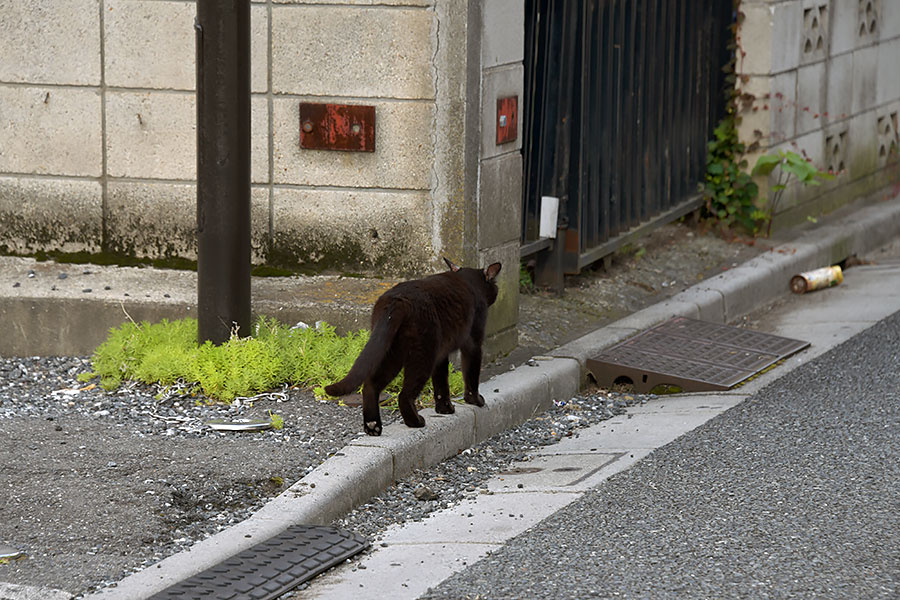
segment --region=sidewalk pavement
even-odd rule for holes
[[[522,367],[497,376],[482,384],[486,407],[457,406],[456,415],[444,416],[429,410],[423,412],[429,426],[414,431],[400,424],[387,427],[380,438],[359,438],[243,522],[149,568],[125,578],[116,586],[86,597],[108,600],[145,598],[298,523],[328,523],[415,470],[434,464],[525,420],[552,405],[554,399],[568,399],[577,393],[586,379],[585,361],[605,348],[677,315],[721,323],[730,322],[787,292],[790,277],[796,273],[840,262],[849,256],[865,254],[900,236],[900,198],[863,208],[837,223],[820,226],[738,267],[707,280],[663,302],[626,317],[537,358],[538,367]],[[87,348],[66,347],[65,352],[88,353],[100,340],[93,340],[77,323],[89,322],[95,330],[103,318],[100,303],[123,310],[110,293],[123,290],[154,290],[128,307],[129,314],[137,320],[177,311],[189,315],[193,300],[193,272],[167,272],[158,280],[149,280],[146,271],[117,269],[123,279],[110,284],[103,268],[71,267],[75,287],[68,282],[65,295],[54,289],[43,298],[31,297],[12,284],[29,274],[9,271],[21,267],[20,259],[0,259],[0,287],[6,295],[0,298],[0,316],[20,327],[5,342],[15,347],[15,337],[23,340],[40,328],[65,341],[83,339]],[[356,304],[338,304],[334,286],[342,285],[337,278],[311,278],[309,290],[279,288],[276,281],[252,292],[271,308],[284,306],[285,321],[309,319],[312,306],[316,311],[313,320],[349,314],[359,328],[367,321],[371,302],[394,282],[372,281],[340,298],[355,294]],[[59,269],[43,274],[37,264],[35,277],[55,277]]]
[[[865,511],[875,497],[888,507],[896,500],[885,490],[896,484],[888,477],[876,477],[880,484],[865,484],[866,499],[843,490],[826,497],[823,483],[798,467],[804,457],[814,456],[810,470],[827,475],[837,488],[858,486],[852,477],[832,474],[884,466],[885,442],[897,422],[876,408],[896,382],[892,346],[831,356],[824,367],[815,359],[900,310],[900,264],[895,255],[890,264],[863,266],[848,271],[842,286],[781,302],[754,315],[754,330],[811,342],[811,347],[728,392],[663,395],[533,453],[487,482],[488,494],[479,494],[418,521],[390,527],[373,550],[314,579],[309,587],[290,596],[299,600],[340,600],[362,592],[372,600],[413,600],[425,594],[427,598],[645,597],[651,589],[658,597],[742,597],[753,584],[766,580],[765,591],[790,589],[799,573],[803,590],[809,581],[838,586],[861,574],[875,588],[890,566],[868,568],[886,557],[878,541],[892,526]],[[750,399],[749,405],[707,427],[700,441],[661,448]],[[764,490],[776,490],[783,477],[796,478],[781,486],[795,501],[777,509]],[[872,550],[865,567],[843,550],[846,541]],[[764,520],[770,510],[787,514],[787,523],[775,516],[763,535],[750,524]],[[659,449],[667,458],[658,458],[636,478],[631,468]],[[855,503],[851,527],[827,527],[844,519],[848,503]],[[827,452],[826,444],[816,445],[826,436],[839,439],[837,458]],[[759,393],[783,400],[760,409]],[[627,469],[632,483],[606,481]],[[859,521],[883,526],[850,533]],[[716,495],[735,499],[707,510]],[[804,530],[809,518],[823,526],[813,534]],[[896,316],[894,333],[879,331],[885,339],[896,339]],[[812,545],[813,561],[802,555]],[[830,568],[811,567],[820,559]],[[762,554],[780,557],[766,563]],[[887,373],[880,382],[873,372]],[[799,534],[785,545],[785,536]]]

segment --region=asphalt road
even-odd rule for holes
[[[900,598],[900,347],[900,312],[780,378],[738,406],[648,456],[631,469],[617,475],[472,566],[451,577],[422,597],[459,599],[596,598]]]

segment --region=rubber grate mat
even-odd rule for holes
[[[279,596],[363,550],[369,546],[369,542],[359,535],[331,527],[296,525],[287,529],[282,533],[233,556],[211,568],[174,585],[152,596],[149,600],[191,600],[198,599],[221,600],[271,600]]]
[[[586,365],[600,386],[611,387],[617,383],[632,383],[636,392],[647,393],[659,386],[674,386],[686,391],[719,391],[729,389],[783,359],[809,346],[807,342],[749,330],[682,317],[676,317],[606,350],[588,361]]]

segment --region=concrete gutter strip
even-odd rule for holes
[[[550,407],[553,401],[568,399],[577,393],[586,374],[585,361],[610,346],[677,315],[725,323],[787,292],[791,274],[836,263],[850,255],[870,252],[900,235],[900,202],[867,207],[838,226],[824,226],[736,268],[703,282],[663,302],[636,313],[554,350],[549,357],[538,357],[536,366],[523,366],[497,376],[480,385],[486,404],[484,408],[457,405],[455,416],[436,415],[432,410],[422,411],[427,427],[413,430],[400,423],[390,424],[379,438],[363,437],[355,440],[242,523],[198,543],[190,549],[122,580],[117,586],[86,596],[92,598],[132,600],[146,597],[199,572],[297,523],[327,523],[363,503],[416,469],[423,469],[524,421]]]

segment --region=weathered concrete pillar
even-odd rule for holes
[[[505,353],[515,347],[517,338],[519,259],[522,200],[522,121],[524,74],[524,1],[478,0],[471,2],[446,0],[437,3],[437,106],[435,166],[436,247],[444,253],[469,265],[485,266],[499,260],[504,265],[499,277],[500,295],[490,314],[488,326],[488,353]]]

